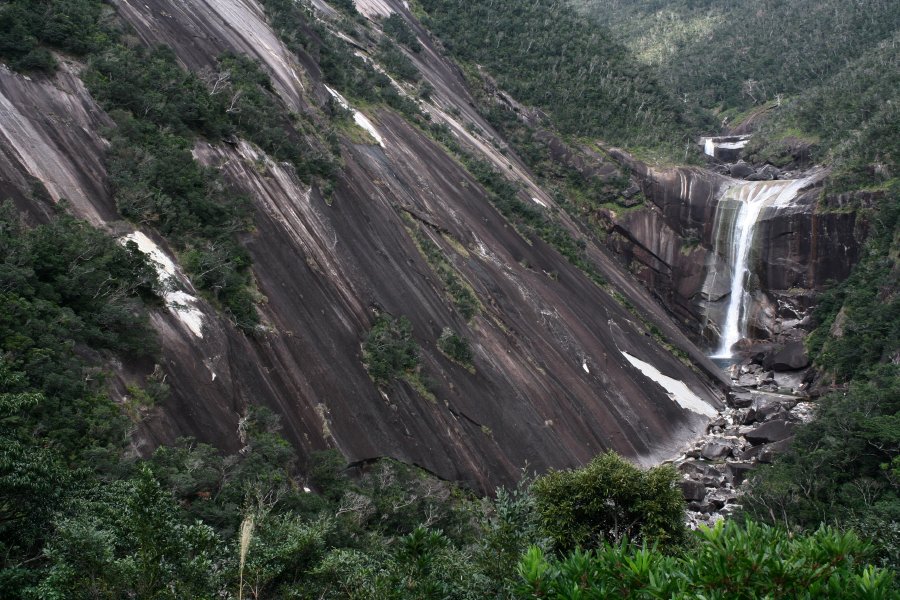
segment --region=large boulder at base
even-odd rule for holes
[[[745,434],[745,438],[754,446],[780,441],[792,436],[794,429],[794,424],[781,420],[777,420],[767,422],[750,431]]]
[[[782,349],[768,356],[765,362],[765,368],[776,371],[791,371],[803,369],[810,365],[810,361],[802,341],[796,341],[788,344]]]

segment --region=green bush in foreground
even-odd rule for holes
[[[719,522],[714,529],[704,528],[696,534],[696,546],[675,556],[668,556],[655,548],[639,547],[627,541],[614,545],[607,544],[594,551],[577,550],[562,559],[551,558],[535,547],[528,551],[518,567],[524,581],[520,591],[523,597],[567,600],[613,598],[646,599],[673,598],[694,598],[730,600],[765,598],[805,598],[884,599],[897,597],[891,571],[867,566],[862,560],[869,549],[855,534],[822,527],[814,533],[792,537],[786,531],[749,522],[745,525]]]
[[[617,542],[625,538],[658,543],[664,546],[676,546],[684,540],[686,533],[684,522],[684,502],[681,491],[676,485],[678,474],[672,467],[657,467],[644,471],[611,451],[595,458],[583,468],[563,471],[553,471],[535,480],[532,488],[542,528],[557,550],[566,552],[578,547],[594,547],[606,542]]]

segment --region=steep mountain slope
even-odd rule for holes
[[[587,16],[605,25],[646,64],[652,66],[662,81],[678,96],[709,109],[747,109],[757,104],[778,98],[783,99],[813,87],[846,67],[846,63],[865,55],[896,32],[900,16],[896,3],[885,0],[868,0],[854,3],[806,1],[753,1],[749,2],[710,0],[693,1],[571,0],[571,4]]]
[[[475,109],[459,70],[442,56],[402,2],[359,3],[367,19],[353,21],[324,6],[309,16],[302,34],[309,48],[287,48],[271,27],[262,6],[251,0],[187,3],[159,0],[136,3],[118,0],[116,13],[137,35],[128,43],[169,46],[180,63],[209,81],[223,53],[249,54],[271,78],[271,92],[295,116],[287,140],[308,138],[313,149],[326,147],[315,127],[338,127],[342,168],[327,188],[317,176],[301,178],[294,168],[242,137],[246,123],[221,141],[200,135],[193,140],[193,156],[233,190],[247,194],[253,207],[253,229],[237,234],[250,255],[260,324],[250,334],[240,330],[212,306],[218,302],[178,266],[191,249],[120,219],[121,189],[107,186],[103,155],[110,119],[75,77],[85,67],[65,57],[57,75],[27,77],[5,69],[0,74],[3,108],[3,192],[39,221],[64,197],[75,215],[118,235],[144,233],[143,247],[168,266],[167,278],[182,288],[169,307],[150,316],[162,344],[160,364],[172,394],[141,421],[133,441],[142,452],[188,434],[232,451],[242,447],[239,426],[250,404],[268,406],[281,415],[286,437],[303,452],[335,446],[353,463],[388,455],[483,489],[514,480],[525,462],[536,468],[579,464],[607,447],[648,464],[665,458],[701,429],[722,396],[716,370],[637,283],[564,213],[556,214],[553,200]],[[319,66],[335,43],[372,61],[376,55],[382,16],[399,13],[417,35],[422,51],[403,51],[432,89],[420,99],[411,83],[392,83],[408,115],[376,102],[354,112],[354,90],[327,88]],[[366,334],[381,314],[408,318],[419,353],[418,368],[386,383],[375,385],[364,367]],[[577,257],[562,255],[527,228],[513,226],[495,207],[504,177],[515,185],[510,202],[536,222],[553,223],[556,240],[580,243]],[[471,368],[451,361],[437,346],[446,327],[467,340],[473,352]],[[629,355],[684,383],[689,391],[663,388],[634,367]],[[477,296],[478,313],[468,319],[456,304],[448,280],[458,281]],[[505,175],[488,190],[469,171],[474,156]],[[118,366],[119,392],[154,369],[152,364]],[[660,340],[677,349],[695,368],[676,359]],[[447,134],[452,151],[430,138]],[[351,120],[342,116],[341,103],[353,112]]]

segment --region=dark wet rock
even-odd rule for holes
[[[752,462],[731,462],[727,464],[727,468],[731,476],[731,482],[733,486],[738,486],[747,479],[748,475],[755,467]]]
[[[701,482],[707,487],[711,487],[716,488],[720,487],[725,483],[726,477],[724,473],[715,470],[702,477]]]
[[[688,504],[689,510],[704,514],[710,514],[714,512],[716,508],[712,503],[706,502],[693,501]]]
[[[759,420],[758,413],[756,408],[750,408],[747,412],[743,414],[740,420],[740,425],[750,425],[757,422]]]
[[[766,368],[778,371],[791,371],[803,369],[810,365],[810,361],[803,342],[801,341],[796,341],[788,344],[780,350],[766,357],[765,364]]]
[[[755,394],[754,401],[752,420],[746,420],[742,423],[746,425],[756,422],[760,422],[774,420],[779,418],[787,420],[787,412],[797,404],[797,399],[785,396],[779,396],[764,394]]]
[[[711,431],[716,429],[720,430],[727,425],[727,421],[724,416],[720,416],[710,422],[707,427],[707,431]]]
[[[636,185],[632,185],[623,191],[621,195],[626,199],[630,199],[637,195],[640,191],[640,187]]]
[[[729,395],[729,405],[735,408],[746,408],[753,405],[753,395],[749,392],[739,392]]]
[[[687,461],[678,466],[678,470],[682,473],[694,479],[701,479],[705,477],[719,472],[714,465],[700,461]]]
[[[341,168],[328,201],[283,165],[236,136],[227,143],[197,142],[196,159],[221,173],[227,185],[248,196],[254,212],[254,232],[244,237],[259,292],[262,328],[246,336],[206,302],[198,301],[204,322],[202,339],[168,310],[154,310],[150,319],[160,338],[160,362],[173,392],[138,426],[132,442],[142,455],[185,435],[235,453],[242,446],[237,425],[252,404],[267,407],[280,415],[284,435],[302,458],[325,448],[340,448],[349,463],[390,456],[483,491],[516,481],[525,462],[539,470],[580,465],[606,447],[632,458],[662,459],[704,430],[707,420],[682,408],[623,357],[620,349],[651,363],[715,405],[720,403],[723,378],[650,293],[605,250],[588,241],[584,252],[607,281],[707,374],[699,375],[632,324],[635,316],[544,242],[523,240],[494,208],[480,184],[445,150],[391,109],[367,107],[385,145],[341,143]],[[0,66],[3,142],[0,146],[0,198],[10,198],[37,220],[52,215],[52,203],[65,195],[74,214],[118,236],[127,225],[116,210],[106,177],[104,130],[113,125],[74,74],[80,67],[65,61],[58,75],[29,79]],[[250,54],[271,77],[273,89],[289,111],[318,119],[316,106],[329,97],[316,60],[299,49],[287,51],[255,2],[181,2],[147,0],[118,3],[119,17],[133,28],[135,44],[171,46],[180,63],[195,71],[217,66],[217,58],[225,53]],[[438,402],[430,402],[404,382],[377,389],[362,364],[359,347],[374,319],[372,307],[410,320],[421,348],[421,367]],[[483,318],[472,328],[454,309],[410,235],[406,215],[417,215],[426,235],[439,231],[436,242],[484,304]],[[663,224],[679,222],[684,207],[676,191],[663,220],[635,211],[634,227],[650,237],[645,256],[657,254],[660,267],[685,257],[676,294],[690,294],[702,277],[702,259],[681,254],[678,232],[662,236]],[[478,114],[458,69],[423,38],[429,62],[422,75],[433,84],[440,104],[458,109],[459,119],[503,140]],[[467,333],[475,353],[475,374],[457,368],[434,348],[443,326]],[[513,178],[522,191],[551,200],[512,151],[505,156],[488,145],[479,156]],[[691,227],[702,237],[721,177],[698,170]],[[43,181],[50,199],[31,199],[35,178]],[[577,226],[561,211],[560,222],[581,239]],[[553,320],[542,319],[542,307],[560,307]],[[592,173],[618,172],[608,159]],[[521,261],[559,275],[553,281]]]
[[[779,169],[771,165],[765,165],[752,173],[745,178],[749,181],[770,181],[778,179],[781,177],[782,173]]]
[[[717,239],[717,212],[721,193],[736,182],[716,173],[693,168],[653,169],[622,152],[614,151],[613,155],[629,167],[641,183],[647,207],[610,217],[608,244],[680,321],[696,328],[695,335],[713,343],[718,339],[727,306],[731,266],[715,249],[722,241]],[[858,258],[866,227],[860,227],[853,212],[817,213],[823,173],[813,175],[807,190],[802,190],[789,206],[769,206],[763,210],[754,232],[754,281],[759,280],[758,289],[753,293],[749,311],[751,338],[775,339],[779,315],[800,315],[810,308],[817,293],[829,279],[841,280],[847,276]],[[752,166],[739,162],[731,166],[732,178],[739,178]],[[764,171],[767,178],[775,177],[778,173],[771,167]],[[748,349],[737,348],[741,356]]]
[[[718,510],[723,508],[728,504],[733,503],[736,499],[737,495],[733,492],[726,490],[716,490],[708,495],[706,500]]]
[[[699,501],[704,499],[706,495],[706,486],[700,482],[692,480],[683,480],[680,484],[684,498],[689,501]]]
[[[742,179],[746,178],[754,173],[754,169],[753,166],[743,161],[739,161],[739,162],[730,166],[729,173],[733,178]]]
[[[754,445],[766,444],[783,440],[791,436],[795,428],[794,425],[783,420],[773,420],[765,423],[746,433],[745,437],[747,441]]]
[[[747,461],[752,462],[757,461],[758,457],[762,450],[763,446],[760,445],[752,447],[742,452],[738,457],[742,461]]]

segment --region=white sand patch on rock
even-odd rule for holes
[[[380,147],[384,148],[384,142],[382,137],[377,130],[377,129],[368,117],[359,111],[351,107],[347,100],[337,91],[328,86],[325,86],[328,91],[338,102],[344,109],[349,110],[353,113],[354,122],[369,133]]]
[[[147,236],[141,232],[137,231],[119,238],[121,243],[132,241],[136,244],[141,252],[148,256],[156,270],[163,287],[163,297],[167,307],[196,337],[203,338],[202,330],[204,319],[204,314],[197,306],[197,298],[179,289],[179,280],[183,277],[179,272],[173,260]]]
[[[712,418],[719,414],[717,410],[688,388],[684,382],[664,375],[654,366],[638,359],[624,351],[621,351],[629,362],[646,376],[664,388],[669,396],[683,408]]]

